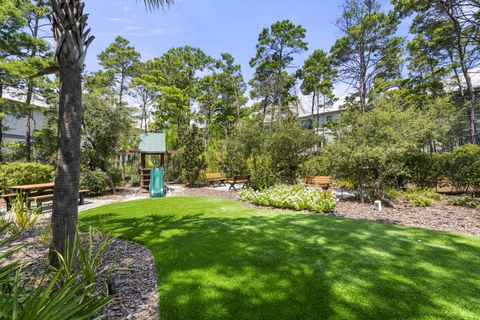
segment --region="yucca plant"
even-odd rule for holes
[[[74,238],[74,242],[72,246],[66,245],[67,251],[64,255],[57,251],[56,254],[58,255],[59,267],[52,266],[53,270],[61,272],[61,278],[65,281],[69,279],[74,273],[78,272],[82,275],[82,279],[86,279],[88,284],[95,284],[103,266],[103,257],[111,242],[112,238],[109,234],[102,234],[102,239],[97,245],[94,241],[94,235],[96,231],[93,227],[89,227],[89,231],[86,234],[86,241],[82,244],[78,228]],[[113,270],[113,263],[105,276],[108,278]],[[72,248],[70,252],[68,248]]]
[[[41,211],[41,207],[36,206],[31,208],[28,204],[29,202],[28,196],[24,196],[23,194],[19,193],[15,200],[12,204],[11,213],[12,226],[15,232],[19,232],[27,230],[31,228],[34,224],[36,222],[37,216]]]
[[[64,274],[61,268],[52,273],[45,273],[42,278],[33,285],[28,285],[21,271],[21,265],[19,261],[7,262],[6,259],[22,248],[18,246],[0,254],[0,320],[66,320],[73,319],[78,320],[89,319],[111,301],[111,297],[103,296],[96,288],[96,284],[83,277],[81,271],[70,273],[69,278],[64,281],[60,281],[60,277]],[[17,235],[5,236],[5,232],[11,226],[7,225],[0,227],[0,239],[4,238],[0,243],[0,249],[5,248],[15,239]]]

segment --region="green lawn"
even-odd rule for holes
[[[97,208],[81,213],[80,221],[97,226],[101,223],[116,236],[137,241],[150,249],[155,257],[159,285],[161,319],[427,319],[480,319],[480,239],[448,233],[319,215],[286,213],[281,211],[250,209],[230,201],[203,197],[174,197],[125,202]]]

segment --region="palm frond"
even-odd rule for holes
[[[174,0],[143,0],[143,1],[145,5],[148,10],[152,11],[159,8],[165,10],[171,6],[174,2]],[[140,0],[136,0],[137,2]]]

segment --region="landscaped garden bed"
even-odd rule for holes
[[[98,290],[103,291],[107,296],[106,279],[113,267],[112,279],[114,279],[114,287],[115,291],[112,302],[95,315],[104,316],[106,320],[122,319],[158,319],[159,301],[158,297],[156,276],[153,256],[148,250],[138,243],[124,239],[113,238],[109,243],[108,247],[103,254],[100,273],[96,274]],[[48,253],[50,236],[50,229],[49,216],[39,216],[33,227],[20,233],[17,239],[0,249],[0,254],[22,245],[22,248],[6,261],[19,260],[22,264],[22,273],[29,284],[41,280],[48,268],[46,261],[46,257]],[[105,237],[99,233],[95,233],[92,237],[94,252],[100,247],[102,242]],[[88,242],[88,234],[82,234],[83,242]],[[8,234],[4,234],[0,241]]]
[[[248,201],[260,206],[296,210],[298,211],[305,210],[321,213],[325,213],[332,212],[335,206],[337,199],[334,194],[316,187],[307,187],[300,185],[279,185],[266,189],[257,191],[250,189],[240,191],[239,196],[241,200]]]

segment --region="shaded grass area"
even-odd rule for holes
[[[235,202],[215,198],[197,197],[175,197],[124,202],[92,209],[81,213],[79,218],[82,222],[110,229],[116,236],[137,241],[151,250],[155,258],[159,286],[161,319],[479,319],[480,312],[480,239],[449,233],[319,215],[296,214],[277,211],[246,208]]]

